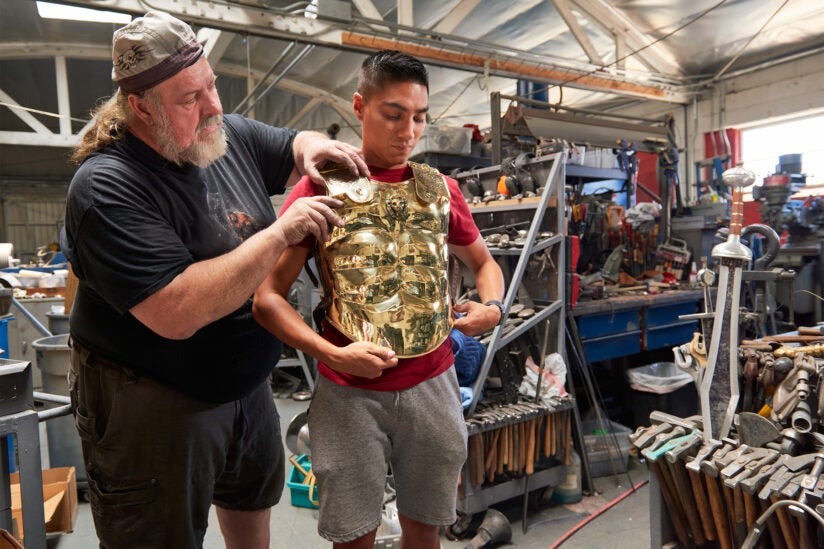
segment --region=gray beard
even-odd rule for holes
[[[191,164],[203,168],[207,167],[225,154],[227,147],[226,133],[222,127],[220,131],[212,135],[208,141],[195,140],[190,146],[185,148],[179,147],[175,141],[170,120],[161,108],[158,123],[155,127],[156,141],[160,145],[162,157],[178,165]],[[216,117],[210,117],[199,124],[198,129],[214,123]]]

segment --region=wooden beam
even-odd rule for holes
[[[213,67],[222,57],[234,38],[235,33],[225,32],[219,30],[204,27],[198,31],[197,38],[204,46],[204,55]]]
[[[352,0],[352,3],[364,18],[379,21],[383,20],[383,17],[371,0]],[[385,26],[375,25],[370,25],[370,27],[380,30],[389,31],[389,28]]]
[[[321,99],[316,97],[311,99],[283,126],[291,128],[295,127],[299,121],[303,119],[304,117],[321,103]]]
[[[492,72],[505,73],[517,76],[525,76],[551,82],[558,85],[573,84],[577,88],[586,88],[600,91],[627,94],[656,100],[681,102],[685,98],[677,98],[677,94],[661,88],[584,74],[578,74],[555,68],[545,67],[520,61],[497,58],[490,58],[480,55],[403,42],[399,40],[389,39],[349,32],[342,32],[341,41],[343,45],[355,46],[373,50],[396,49],[417,57],[451,64],[457,66],[487,68]]]
[[[361,14],[364,17],[368,19],[380,20],[384,18],[382,16],[371,0],[352,0],[352,3]]]
[[[59,132],[63,135],[71,135],[71,121],[69,85],[65,56],[55,56],[55,68],[57,99],[59,119]]]
[[[7,131],[0,131],[0,145],[18,145],[54,147],[74,147],[80,140],[79,135],[65,135],[50,133]]]
[[[413,6],[413,0],[397,0],[397,21],[400,25],[404,25],[410,27],[414,27]]]

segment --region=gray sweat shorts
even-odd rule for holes
[[[244,398],[222,404],[201,402],[94,355],[74,342],[68,384],[87,472],[92,513],[101,548],[169,547],[191,549],[202,547],[212,503],[229,510],[252,511],[271,507],[280,499],[285,479],[285,463],[279,419],[268,383],[264,383]]]
[[[387,476],[390,464],[397,496],[397,507],[400,514],[424,524],[447,525],[455,522],[458,477],[467,455],[467,432],[462,410],[458,384],[454,367],[440,375],[403,391],[377,391],[341,386],[320,376],[308,413],[313,473],[316,477],[320,502],[318,532],[325,539],[339,543],[353,541],[380,526]]]

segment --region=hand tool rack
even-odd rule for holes
[[[538,185],[544,189],[540,195],[530,198],[499,200],[469,206],[479,228],[512,225],[533,211],[523,245],[516,247],[488,247],[501,264],[507,288],[503,303],[503,317],[507,318],[516,298],[523,295],[522,283],[530,261],[541,252],[549,259],[552,268],[546,269],[549,280],[546,285],[532,291],[535,301],[535,314],[507,332],[502,324],[495,327],[487,345],[487,353],[473,388],[473,398],[466,414],[472,416],[496,353],[530,330],[550,321],[549,340],[546,345],[547,352],[564,353],[565,278],[565,255],[564,250],[565,230],[564,181],[565,169],[562,152],[537,158],[524,162],[522,169],[530,173]],[[456,179],[461,183],[469,177],[477,177],[484,188],[494,191],[501,171],[501,165],[456,174]],[[517,258],[516,266],[510,274],[508,258]],[[527,284],[534,284],[536,280],[530,280]]]
[[[563,398],[552,407],[530,401],[522,400],[514,404],[489,406],[480,405],[474,415],[467,418],[469,438],[469,456],[462,470],[457,508],[461,513],[474,514],[486,510],[490,505],[516,497],[547,486],[556,486],[563,481],[570,459],[571,439],[575,404],[573,398]]]
[[[557,153],[528,160],[519,167],[520,172],[529,172],[540,191],[534,197],[487,201],[469,205],[480,230],[496,226],[529,225],[522,245],[510,247],[490,246],[490,251],[502,266],[507,288],[503,303],[503,317],[507,318],[515,301],[533,300],[534,314],[517,325],[496,325],[488,339],[486,355],[474,384],[472,400],[466,411],[467,425],[470,437],[469,457],[462,473],[458,510],[465,513],[475,513],[487,509],[489,505],[544,487],[557,485],[563,480],[564,464],[568,464],[571,438],[573,434],[581,449],[580,423],[574,398],[562,399],[554,406],[525,401],[525,396],[518,403],[496,405],[496,413],[490,414],[489,408],[478,402],[496,354],[530,331],[549,322],[544,345],[546,354],[556,352],[565,356],[565,178],[564,153]],[[477,457],[483,433],[498,431],[501,438],[533,434],[532,444],[542,449],[548,432],[545,426],[552,425],[554,414],[559,414],[564,425],[563,436],[556,444],[550,444],[552,452],[536,452],[531,468],[527,469],[523,459],[526,447],[520,446],[517,467],[508,469],[497,466],[497,472],[478,484],[478,469],[473,477],[472,465],[478,466]],[[503,171],[500,165],[460,173],[455,176],[461,185],[474,177],[483,189],[496,191],[497,182]],[[540,256],[548,267],[534,273],[534,260]],[[511,271],[509,260],[516,260],[516,267]],[[514,447],[509,443],[509,456],[513,457]],[[488,450],[492,440],[485,440],[483,445]]]

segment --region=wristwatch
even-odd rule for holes
[[[484,303],[485,306],[491,306],[493,305],[499,308],[501,313],[500,318],[498,324],[501,325],[503,324],[505,319],[504,314],[504,304],[497,300],[489,300]]]

